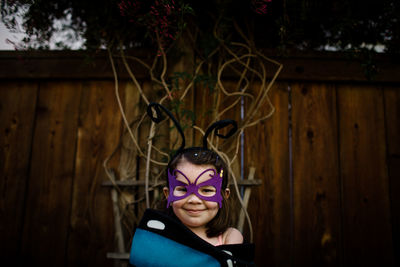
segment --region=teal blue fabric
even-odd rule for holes
[[[138,228],[135,233],[132,244],[130,255],[130,264],[138,267],[145,266],[163,266],[167,267],[178,266],[205,266],[209,267],[220,266],[220,263],[214,258],[209,255],[181,244],[152,232]]]

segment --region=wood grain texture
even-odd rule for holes
[[[337,82],[390,83],[399,83],[400,79],[400,65],[389,55],[377,54],[372,59],[377,72],[369,81],[365,74],[365,60],[352,58],[346,53],[330,52],[316,52],[306,53],[302,51],[287,51],[284,56],[278,57],[279,51],[275,50],[263,50],[265,55],[281,63],[284,67],[278,78],[279,81],[304,81]],[[109,79],[113,79],[113,75],[108,58],[107,51],[97,51],[91,54],[86,51],[0,51],[0,79]],[[131,55],[137,57],[151,65],[153,61],[154,51],[136,48],[130,52],[126,51],[127,56]],[[131,61],[137,79],[149,79],[148,70],[143,66]],[[119,78],[131,80],[121,60],[116,58],[115,63]],[[228,68],[223,74],[223,79],[230,79],[237,77],[237,73]],[[185,71],[192,74],[192,70],[183,65]],[[271,78],[271,72],[267,72],[268,77]],[[189,56],[187,52],[185,56]]]
[[[14,263],[17,256],[18,250],[21,240],[21,230],[25,208],[24,203],[26,192],[27,177],[29,172],[33,127],[38,87],[37,83],[6,82],[0,84],[0,173],[0,234],[1,238],[0,247],[0,259],[3,264],[8,265]]]
[[[277,83],[273,87],[270,93],[271,100],[276,109],[274,115],[267,120],[245,131],[245,160],[246,164],[245,169],[247,174],[248,168],[252,166],[256,167],[255,177],[262,180],[262,184],[252,189],[252,195],[250,199],[248,210],[252,221],[254,232],[254,241],[256,248],[256,256],[255,261],[258,266],[290,266],[291,257],[290,248],[290,188],[289,165],[288,126],[288,95],[286,83]],[[268,107],[264,107],[260,110],[264,113]]]
[[[112,261],[105,258],[106,253],[114,251],[114,237],[113,216],[109,189],[101,187],[101,183],[107,179],[103,166],[103,162],[112,152],[118,143],[121,132],[121,118],[115,97],[113,83],[106,81],[83,82],[83,89],[80,107],[77,147],[72,198],[72,204],[67,255],[68,266],[112,266]],[[110,168],[116,169],[117,164],[110,164]]]
[[[388,168],[389,188],[391,208],[392,238],[393,236],[394,249],[395,265],[400,265],[400,91],[398,87],[390,86],[385,86],[384,88],[385,121],[386,129],[387,159]]]
[[[343,226],[344,248],[344,263],[348,266],[391,266],[393,262],[392,234],[390,216],[389,190],[386,160],[386,152],[383,96],[382,91],[372,86],[343,86],[338,87],[338,98],[340,129],[340,155],[341,177],[343,185]]]
[[[292,85],[293,148],[294,228],[294,264],[301,266],[336,266],[340,264],[341,241],[340,200],[340,194],[338,164],[338,146],[335,90],[332,85],[313,83],[297,83]]]
[[[151,119],[146,115],[138,131],[138,142],[141,148],[141,150],[144,156],[140,156],[137,162],[137,180],[146,180],[146,160],[145,156],[147,155],[148,142],[151,124],[152,123]],[[146,80],[147,81],[143,81],[142,88],[143,92],[146,96],[150,103],[156,99],[156,91],[153,86],[151,82]],[[135,203],[133,209],[136,216],[140,218],[142,214],[143,214],[147,207],[146,201],[142,201],[138,203]],[[145,200],[146,194],[144,188],[137,188],[135,199],[141,199]],[[140,110],[144,111],[148,107],[144,100],[143,102],[142,100]]]
[[[33,147],[26,205],[26,210],[23,231],[23,241],[20,259],[26,264],[37,266],[45,266],[50,262],[55,266],[60,266],[64,264],[67,241],[70,209],[71,205],[71,194],[76,146],[77,127],[80,96],[80,86],[70,82],[45,82],[40,84],[38,103],[36,110],[36,123],[33,138]]]
[[[125,124],[123,128],[124,130],[124,134],[121,141],[121,147],[119,170],[121,180],[136,179],[137,162],[137,158],[138,154],[137,148],[127,130]],[[120,81],[120,93],[121,97],[124,101],[123,107],[125,112],[128,123],[130,123],[132,131],[137,140],[137,133],[135,130],[137,126],[140,119],[139,106],[140,100],[140,96],[139,91],[134,84],[130,82],[122,83]],[[120,113],[119,109],[117,112]]]

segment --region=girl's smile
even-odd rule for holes
[[[205,210],[203,209],[186,209],[187,212],[191,214],[198,214],[202,212],[203,211]]]

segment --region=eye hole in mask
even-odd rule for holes
[[[198,188],[197,189],[197,193],[205,197],[211,197],[215,195],[217,191],[215,187],[213,186],[203,186]],[[187,186],[176,186],[173,192],[173,194],[175,197],[179,197],[184,196],[187,194]]]

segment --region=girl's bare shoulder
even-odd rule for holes
[[[224,244],[239,244],[243,243],[243,236],[239,230],[231,227],[227,229],[224,234]]]

